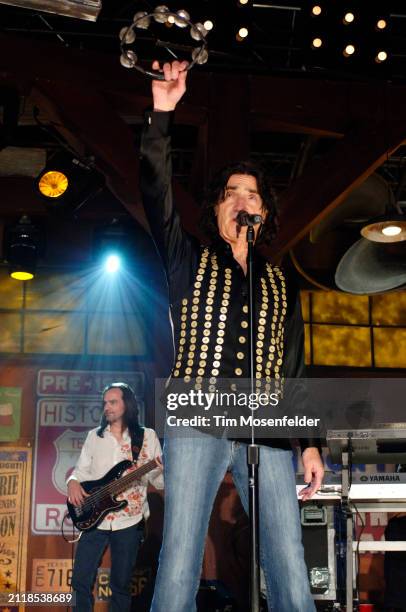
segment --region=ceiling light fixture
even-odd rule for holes
[[[92,197],[96,195],[103,189],[105,182],[103,175],[94,167],[94,161],[91,159],[81,161],[64,152],[58,152],[48,161],[46,166],[35,180],[35,186],[38,194],[50,207],[64,209],[70,208],[77,210]]]
[[[236,37],[239,42],[241,42],[247,38],[249,33],[248,29],[245,27],[241,27],[238,31]]]
[[[28,217],[24,215],[16,225],[6,228],[4,238],[4,254],[9,266],[9,275],[14,279],[24,281],[33,279],[35,275],[36,267],[38,256],[42,254],[44,243],[39,229],[33,225]]]
[[[355,18],[355,16],[353,13],[349,12],[345,14],[343,18],[343,23],[346,25],[348,25],[354,22]]]
[[[385,216],[372,219],[361,230],[361,235],[365,238],[373,242],[388,243],[402,242],[406,240],[406,219],[405,215],[393,212],[385,215]]]
[[[322,47],[323,43],[322,39],[320,38],[314,38],[312,42],[312,48],[314,49],[318,49]]]
[[[37,179],[38,183],[38,189],[42,195],[48,198],[59,198],[65,193],[69,185],[69,181],[67,175],[63,172],[56,170],[44,170]]]
[[[350,57],[354,54],[356,50],[354,45],[350,44],[348,45],[347,45],[343,51],[343,55],[348,58],[349,57]]]
[[[375,58],[375,62],[378,63],[382,63],[386,61],[388,57],[387,52],[383,50],[382,50],[378,52]]]

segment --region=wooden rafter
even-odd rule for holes
[[[406,138],[406,123],[403,117],[406,104],[406,87],[384,83],[340,82],[284,77],[258,77],[213,75],[199,72],[197,68],[189,77],[190,85],[184,102],[177,111],[178,122],[199,127],[199,146],[206,149],[197,151],[192,180],[195,194],[214,167],[229,160],[248,156],[250,131],[288,131],[338,139],[335,145],[323,158],[311,162],[302,174],[282,196],[281,231],[270,252],[274,256],[285,251],[307,233],[311,227],[343,200],[347,193],[383,162],[388,152],[397,148]],[[133,140],[133,133],[127,121],[140,121],[142,113],[150,99],[150,83],[132,71],[124,70],[118,62],[118,57],[70,49],[47,43],[0,35],[0,82],[13,83],[25,94],[30,91],[43,112],[59,126],[60,131],[76,150],[94,155],[98,166],[106,173],[109,185],[131,213],[145,226],[138,188],[138,155]],[[196,224],[197,208],[194,199],[178,186],[176,192],[180,211],[189,230]]]

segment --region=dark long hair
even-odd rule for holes
[[[111,389],[120,389],[122,393],[122,397],[125,407],[125,412],[123,416],[123,425],[128,428],[131,439],[134,440],[139,433],[141,429],[138,418],[139,414],[138,400],[132,388],[127,384],[123,382],[113,382],[105,387],[102,392],[103,404],[104,409],[104,397],[107,391]],[[103,410],[100,421],[100,425],[97,431],[98,437],[103,437],[105,428],[109,425]]]
[[[268,213],[257,240],[255,244],[269,244],[277,234],[278,224],[276,196],[271,185],[270,179],[264,167],[260,164],[249,160],[245,161],[234,162],[220,170],[213,178],[210,185],[202,208],[201,219],[201,224],[202,228],[208,237],[213,241],[219,238],[219,233],[214,208],[224,200],[226,187],[229,179],[232,175],[237,174],[249,175],[256,178],[259,195],[261,196],[264,208]]]

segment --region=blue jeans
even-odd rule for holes
[[[109,530],[94,529],[83,533],[77,546],[72,577],[72,587],[76,595],[76,604],[73,609],[78,612],[89,612],[93,610],[94,600],[92,592],[98,567],[105,548],[109,545],[111,554],[110,588],[112,592],[109,609],[114,612],[128,612],[131,607],[131,595],[130,591],[131,579],[136,560],[138,549],[143,536],[143,531],[138,524],[131,527],[115,531]]]
[[[224,439],[219,439],[202,433],[191,437],[167,437],[164,445],[165,509],[163,541],[151,612],[194,612],[196,608],[195,598],[199,585],[206,533],[215,497],[227,469],[232,471],[233,479],[246,512],[248,512],[248,473],[246,453],[248,445]],[[301,537],[301,528],[291,451],[260,446],[259,478],[260,552],[260,560],[266,581],[268,605],[273,612],[315,612],[315,606],[310,592]]]

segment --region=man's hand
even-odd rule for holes
[[[80,506],[88,495],[84,490],[78,481],[73,479],[68,482],[68,501],[76,506]]]
[[[304,468],[304,480],[309,486],[305,487],[298,493],[304,502],[309,499],[320,489],[324,475],[324,469],[321,457],[319,451],[316,447],[310,447],[305,449],[302,455],[302,459]]]
[[[165,63],[163,66],[163,73],[165,77],[164,81],[156,80],[152,80],[153,106],[154,110],[167,111],[173,111],[186,90],[186,82],[188,62],[173,61],[172,63]],[[160,70],[160,66],[158,61],[154,61],[151,67],[155,70]]]

